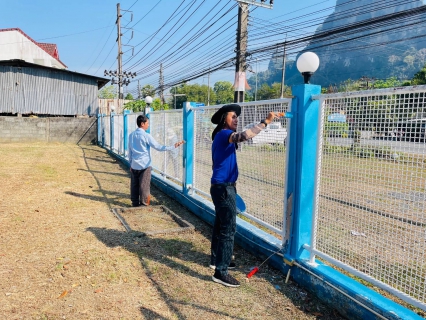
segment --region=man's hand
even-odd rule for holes
[[[180,146],[186,142],[183,140],[182,141],[176,142],[174,146],[175,146],[175,148],[179,147]]]

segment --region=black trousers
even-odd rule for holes
[[[215,212],[216,214],[213,229],[211,248],[211,264],[216,266],[216,272],[219,272],[221,276],[228,274],[228,267],[231,261],[234,247],[234,237],[236,230],[236,218],[237,214],[236,205],[236,189],[235,185],[212,185],[210,191],[215,208]]]
[[[131,203],[132,201],[132,206],[149,205],[150,199],[150,193],[151,171],[151,166],[143,170],[139,170],[131,169],[130,193]]]

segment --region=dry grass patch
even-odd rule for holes
[[[264,265],[256,276],[247,281],[245,276],[249,269],[262,262],[240,248],[234,248],[239,268],[232,273],[243,283],[239,289],[231,289],[214,283],[211,279],[212,271],[208,266],[211,228],[164,194],[153,187],[152,204],[165,206],[195,227],[194,233],[186,233],[144,236],[138,231],[127,232],[112,212],[112,208],[130,208],[129,191],[129,176],[127,168],[109,156],[105,150],[95,146],[49,143],[1,143],[0,174],[2,183],[0,190],[0,305],[0,313],[4,319],[296,319],[340,319],[336,312],[326,307],[291,281],[285,285],[283,274]]]

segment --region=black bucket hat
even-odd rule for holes
[[[211,121],[214,124],[219,124],[223,114],[228,113],[226,112],[234,111],[238,117],[241,113],[241,109],[240,105],[236,104],[228,104],[223,106],[212,116]]]

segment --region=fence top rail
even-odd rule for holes
[[[148,113],[152,114],[156,114],[169,113],[182,113],[182,110],[184,109],[169,109],[165,110],[161,110],[151,111]]]
[[[321,100],[337,98],[346,98],[363,97],[379,95],[400,94],[404,94],[420,92],[426,92],[426,85],[420,85],[416,86],[396,87],[390,88],[378,89],[358,91],[336,93],[326,94],[313,95],[312,98],[314,100]]]
[[[292,98],[281,98],[279,99],[264,100],[254,101],[250,101],[248,102],[236,103],[243,107],[244,106],[252,106],[268,104],[290,103],[291,103],[292,99]],[[188,109],[196,110],[199,109],[204,109],[202,110],[211,109],[216,109],[228,104],[230,103],[226,103],[226,104],[213,105],[209,106],[203,106],[193,107],[189,106]]]

